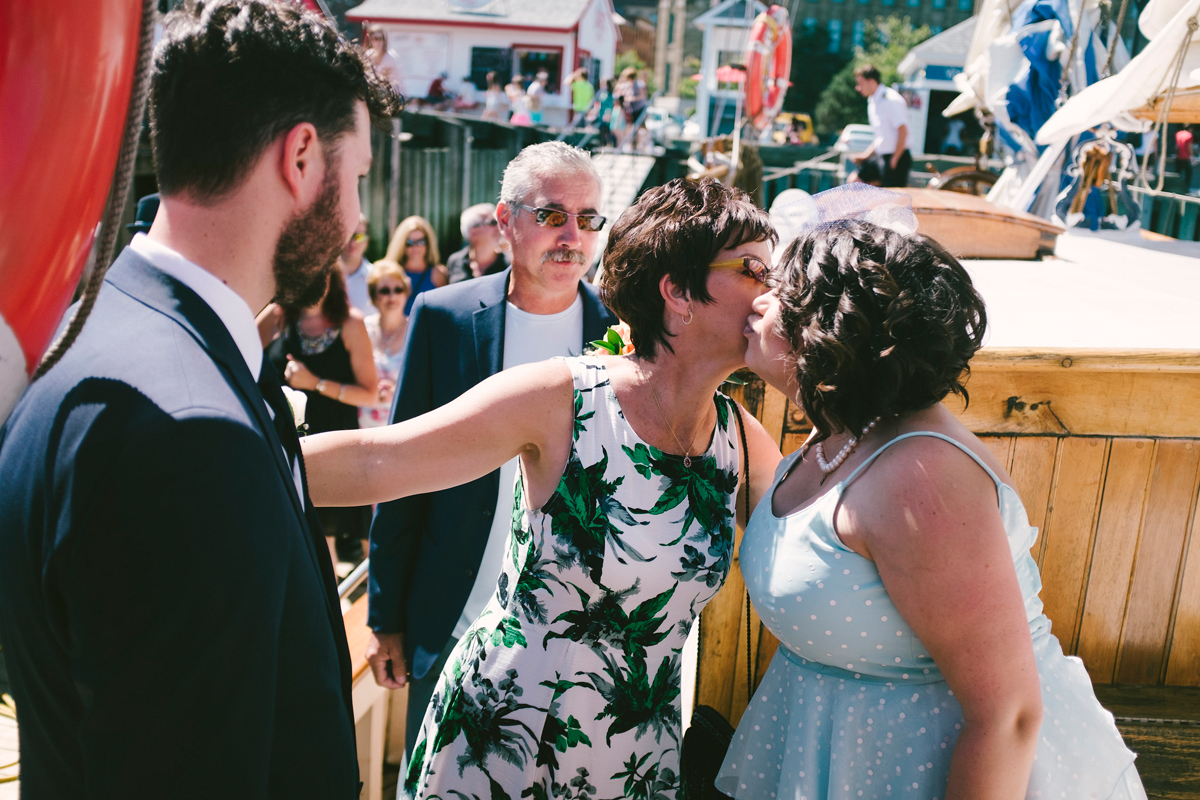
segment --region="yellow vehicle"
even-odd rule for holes
[[[818,141],[811,116],[803,113],[781,113],[776,117],[772,126],[771,141],[780,144],[816,144]]]

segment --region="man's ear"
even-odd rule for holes
[[[325,154],[315,128],[311,123],[303,122],[295,126],[284,135],[280,168],[282,177],[294,199],[301,205],[306,205],[315,198],[324,179],[325,165]]]
[[[501,201],[497,205],[495,212],[499,230],[503,238],[507,239],[511,241],[511,229],[514,221],[513,208],[505,202]]]

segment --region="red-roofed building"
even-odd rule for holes
[[[432,81],[444,72],[447,86],[454,88],[468,78],[478,90],[486,89],[486,73],[493,70],[504,84],[516,72],[528,77],[543,69],[549,74],[547,98],[543,104],[543,123],[553,125],[566,123],[570,97],[561,84],[576,67],[587,67],[593,82],[612,77],[617,45],[621,38],[611,0],[367,0],[346,13],[350,23],[380,23],[389,33],[389,50],[397,60],[402,77],[402,92],[411,97],[425,97]]]

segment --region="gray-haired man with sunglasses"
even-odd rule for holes
[[[404,421],[445,404],[501,369],[558,356],[575,355],[617,321],[582,278],[597,254],[598,233],[606,222],[599,214],[601,182],[586,152],[555,141],[526,147],[506,168],[495,216],[500,233],[510,245],[513,266],[505,271],[423,293],[413,304],[403,370],[396,392],[391,422]],[[406,743],[409,754],[437,679],[454,645],[494,593],[510,522],[516,460],[481,480],[441,492],[381,504],[371,529],[370,625],[374,632],[366,653],[378,684],[391,688],[410,685]]]

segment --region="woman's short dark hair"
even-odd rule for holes
[[[365,101],[374,123],[381,124],[399,111],[403,103],[387,82],[378,77],[361,49],[347,42],[327,22],[297,5],[259,0],[191,0],[165,17],[165,33],[155,52],[150,97],[151,137],[160,190],[165,195],[185,193],[200,201],[216,200],[236,188],[268,145],[297,124],[310,121],[327,147],[355,126],[355,101]]]
[[[629,326],[631,339],[637,354],[653,361],[660,345],[672,350],[664,320],[665,301],[659,289],[660,279],[667,274],[675,285],[703,304],[714,301],[707,289],[709,266],[719,252],[753,242],[765,241],[773,244],[778,240],[767,213],[755,205],[749,196],[708,177],[698,180],[676,179],[645,192],[615,223],[604,254],[604,271],[599,290],[604,303]]]
[[[801,405],[821,440],[838,431],[858,432],[877,416],[888,417],[933,406],[951,392],[968,399],[963,380],[971,358],[981,345],[986,327],[985,305],[963,266],[937,242],[919,234],[903,235],[867,222],[840,220],[803,235],[786,248],[772,281],[781,303],[780,334],[790,341]]]

